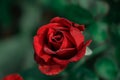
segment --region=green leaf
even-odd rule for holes
[[[91,11],[94,16],[99,16],[97,17],[103,16],[107,14],[109,10],[109,7],[107,3],[102,1],[96,1],[94,6]]]
[[[27,80],[31,79],[32,80],[32,79],[37,80],[41,79],[39,80],[43,79],[41,80],[47,80],[48,78],[49,77],[45,75],[40,72],[37,66],[33,67],[33,68],[20,72],[20,75],[26,80]]]
[[[107,48],[108,50],[108,45],[107,44],[103,44],[105,45],[97,46],[97,47],[93,49],[93,55],[96,55],[101,53],[101,52],[106,50]]]
[[[69,5],[65,8],[64,12],[64,16],[70,20],[77,23],[82,24],[89,24],[93,22],[94,22],[93,16],[92,16],[90,12],[77,5]]]
[[[51,0],[51,2],[49,6],[56,12],[59,14],[63,14],[63,11],[66,6],[67,4],[68,6],[68,4],[67,0]]]
[[[98,43],[104,42],[107,38],[107,27],[108,27],[106,23],[102,22],[97,22],[89,26],[89,29],[88,29],[93,37],[93,40]]]
[[[90,4],[91,6],[93,2],[92,0],[78,0],[78,4],[82,7],[86,9],[89,9],[90,8]],[[94,2],[95,2],[95,1],[94,0]]]
[[[99,79],[94,72],[86,68],[82,68],[82,67],[78,69],[77,68],[77,72],[76,70],[74,74],[73,73],[71,77],[73,77],[73,79],[78,80],[99,80]]]
[[[84,58],[83,58],[79,61],[72,65],[75,65],[71,67],[73,68],[71,70],[73,71],[79,69],[80,65],[81,67],[82,65],[86,60],[85,56]]]
[[[99,17],[103,16],[108,13],[109,9],[109,7],[108,3],[104,2],[105,1],[95,0],[96,1],[90,0],[79,0],[79,5],[84,8],[90,11],[94,16],[98,16]]]
[[[61,73],[57,75],[49,76],[44,74],[38,69],[38,65],[37,64],[31,68],[20,72],[20,75],[26,80],[59,80],[57,79],[64,80],[68,80],[68,74],[65,70],[61,72]]]
[[[109,30],[111,38],[110,41],[115,45],[118,47],[119,47],[120,43],[119,44],[120,38],[120,25],[115,24],[111,24],[109,29],[111,30]]]
[[[95,64],[95,69],[98,74],[98,75],[107,80],[115,80],[115,79],[117,75],[117,65],[111,60],[107,58],[102,58],[98,60],[97,60]]]

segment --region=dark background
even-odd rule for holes
[[[120,26],[120,0],[0,0],[0,78],[11,73],[19,73],[22,77],[23,75],[24,80],[120,80]],[[38,27],[49,22],[50,19],[57,16],[58,16],[66,18],[76,23],[83,24],[85,24],[86,28],[85,32],[84,33],[86,40],[91,39],[93,40],[90,46],[93,52],[93,54],[89,56],[85,56],[83,59],[78,62],[69,64],[68,66],[63,72],[56,76],[47,76],[43,74],[38,70],[37,65],[34,60],[33,57],[33,53],[34,53],[32,45],[33,37],[36,33]]]

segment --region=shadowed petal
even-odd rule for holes
[[[70,41],[73,46],[74,46],[75,42],[75,41],[69,32],[62,31],[65,37]]]
[[[61,59],[68,59],[75,55],[76,53],[76,52],[75,48],[69,48],[65,49],[61,49],[56,52],[57,57]]]
[[[69,27],[71,27],[72,23],[72,22],[64,18],[57,17],[53,18],[50,22],[53,23],[59,23],[64,26]]]
[[[69,60],[62,60],[54,57],[53,60],[57,63],[61,65],[67,65],[69,62]]]
[[[56,52],[55,52],[50,49],[45,45],[44,48],[44,52],[46,52],[48,54],[56,54]]]
[[[34,53],[34,60],[38,63],[36,64],[44,65],[45,63],[45,61],[43,59],[36,55],[36,53]]]
[[[80,31],[84,31],[85,30],[85,26],[84,25],[80,25],[76,23],[73,23],[73,25],[74,27],[79,29]]]
[[[65,65],[54,64],[52,65],[39,65],[39,70],[43,73],[47,75],[56,75],[60,73],[60,72],[66,68],[67,64]]]
[[[73,47],[72,42],[66,37],[64,33],[63,34],[64,36],[63,41],[61,45],[60,49],[70,48]]]
[[[85,54],[86,48],[91,42],[91,40],[90,40],[86,42],[83,47],[74,57],[70,59],[70,62],[74,62],[80,60]]]
[[[71,27],[70,32],[72,36],[75,41],[77,48],[78,48],[80,44],[84,41],[84,36],[83,35],[77,28]]]
[[[37,36],[35,36],[34,39],[33,44],[35,52],[35,53],[39,55],[41,50],[42,50],[42,48],[43,42],[42,44],[43,40],[42,42],[39,41],[39,37]]]
[[[37,55],[43,59],[47,62],[50,58],[50,56],[46,54],[43,50],[43,43],[41,42],[43,42],[41,37],[40,40],[38,36],[35,36],[34,39],[34,45],[33,43],[35,51],[36,55]]]

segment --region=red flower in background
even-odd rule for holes
[[[90,40],[85,43],[84,40],[84,34],[83,36],[82,31],[84,31],[84,25],[80,25],[72,22],[64,18],[56,17],[52,19],[49,24],[47,24],[39,28],[36,35],[34,37],[34,41],[33,43],[35,54],[34,53],[35,60],[39,65],[39,70],[43,73],[47,75],[55,75],[57,74],[66,68],[69,62],[74,62],[79,60],[84,56],[86,49],[86,47],[90,44],[91,40]]]
[[[23,80],[23,78],[18,74],[11,74],[6,76],[1,80]]]

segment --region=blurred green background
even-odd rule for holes
[[[24,80],[120,80],[120,26],[120,0],[0,0],[0,78],[1,78],[6,75],[12,73],[19,73],[23,76]],[[93,54],[89,56],[85,56],[83,59],[78,62],[74,63],[70,63],[66,69],[63,72],[56,76],[47,76],[43,74],[38,70],[37,65],[34,60],[33,57],[33,53],[34,53],[32,45],[33,37],[36,33],[36,31],[38,27],[44,24],[49,23],[49,20],[56,16],[58,16],[66,18],[74,22],[81,24],[85,24],[86,28],[85,32],[84,33],[86,40],[90,39],[94,40],[93,41],[89,47],[93,50]]]

